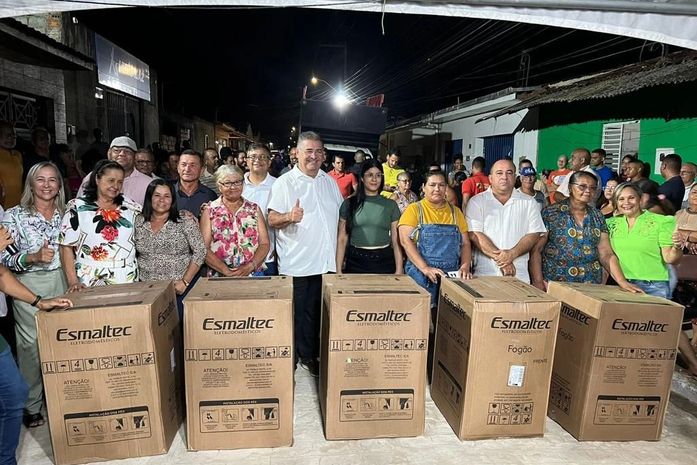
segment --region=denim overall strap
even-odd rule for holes
[[[457,226],[453,207],[449,204],[452,217],[452,224],[422,224],[423,218],[421,206],[419,201],[419,223],[417,227],[419,231],[416,246],[421,256],[430,267],[438,268],[446,272],[459,269],[461,238],[461,234]],[[407,260],[405,267],[406,274],[413,278],[420,285],[431,293],[431,306],[433,307],[437,304],[438,292],[438,285],[430,281],[411,261]]]

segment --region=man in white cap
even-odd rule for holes
[[[143,206],[146,190],[152,179],[148,176],[135,169],[135,154],[137,150],[137,146],[134,140],[126,136],[118,136],[111,143],[107,155],[109,159],[118,162],[124,169],[125,175],[122,192],[125,196],[138,203]],[[84,178],[77,195],[80,198],[83,194],[83,189],[87,182],[91,173]]]

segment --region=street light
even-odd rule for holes
[[[334,92],[334,96],[332,98],[333,103],[339,110],[343,110],[346,106],[352,103],[352,100],[349,98],[344,90],[338,90],[328,82],[326,80],[319,78],[313,75],[310,82],[315,87],[320,81],[325,84]]]

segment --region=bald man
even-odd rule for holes
[[[586,171],[594,175],[597,181],[597,186],[601,186],[601,179],[595,172],[590,165],[591,158],[591,154],[589,150],[584,148],[577,148],[572,152],[571,161],[571,172],[567,175],[554,193],[553,196],[555,202],[559,202],[569,197],[569,183],[572,173],[578,171]],[[594,191],[592,192],[593,204],[596,202],[600,194],[600,189],[599,187]]]
[[[491,168],[489,178],[491,188],[471,198],[466,206],[466,215],[469,231],[469,237],[473,245],[474,253],[474,276],[514,276],[525,282],[530,283],[528,268],[529,252],[539,238],[546,230],[537,203],[533,198],[514,189],[516,168],[512,161],[507,159],[497,161]]]

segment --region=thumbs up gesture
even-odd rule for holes
[[[303,218],[304,212],[303,208],[300,206],[300,202],[299,199],[298,199],[293,207],[290,212],[290,222],[293,223],[297,223],[301,222]]]
[[[33,262],[38,263],[51,263],[55,254],[55,250],[49,246],[48,241],[44,240],[43,246],[36,252],[32,254],[34,259]]]

